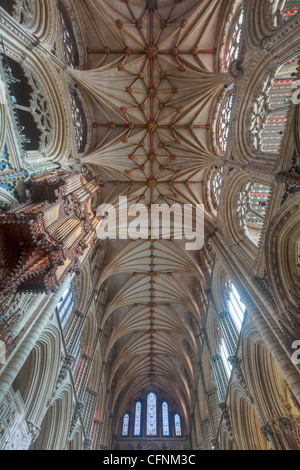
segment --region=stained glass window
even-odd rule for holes
[[[147,435],[150,436],[155,436],[157,433],[157,411],[156,400],[156,396],[153,392],[148,395],[147,404]]]
[[[283,12],[285,18],[288,19],[297,14],[300,10],[300,3],[295,1],[296,0],[286,0]]]
[[[177,413],[174,418],[175,424],[175,433],[176,437],[180,437],[182,435],[181,424],[180,416]]]
[[[225,59],[225,66],[227,70],[232,62],[238,58],[240,50],[240,45],[243,26],[244,20],[244,9],[239,14],[237,22],[233,25],[235,26],[230,30],[229,37],[230,38],[226,48]]]
[[[168,405],[165,401],[162,405],[162,418],[163,432],[163,436],[169,436],[169,420]]]
[[[261,91],[255,102],[251,116],[250,132],[253,146],[258,150],[266,153],[279,154],[281,146],[286,129],[288,113],[290,109],[295,83],[299,75],[299,57],[295,57],[280,67],[272,77],[264,83]]]
[[[135,414],[135,425],[134,434],[135,436],[139,436],[141,432],[141,404],[139,401],[136,405]]]
[[[78,58],[79,56],[75,36],[73,29],[72,22],[69,17],[67,10],[63,3],[64,2],[59,2],[59,15],[61,26],[61,36],[64,55],[67,65],[74,69],[79,63]]]
[[[258,183],[249,183],[244,190],[240,193],[237,211],[240,221],[240,225],[245,231],[248,237],[258,246],[265,219],[267,212],[271,191],[270,186],[265,185]]]
[[[123,425],[122,432],[122,436],[128,436],[129,430],[129,415],[127,414],[126,413],[123,419]]]
[[[218,131],[219,143],[219,147],[222,153],[225,153],[227,149],[229,132],[229,128],[231,119],[233,102],[233,93],[231,93],[226,99],[221,109],[219,124]]]

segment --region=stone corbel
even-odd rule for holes
[[[247,396],[249,396],[249,395],[245,379],[244,374],[242,369],[241,364],[242,361],[236,356],[231,356],[227,358],[230,364],[231,364],[237,380],[238,382],[243,388]]]
[[[32,438],[32,444],[35,443],[39,436],[41,431],[41,429],[37,426],[31,422],[30,421],[26,421],[28,426],[29,434],[31,434]]]
[[[230,415],[229,412],[226,402],[221,402],[223,403],[219,403],[219,409],[220,407],[222,414],[221,421],[222,425],[224,422],[225,429],[227,432],[229,436],[230,440],[233,440],[233,435],[232,431]]]

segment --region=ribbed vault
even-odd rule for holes
[[[219,58],[225,21],[233,2],[220,0],[185,1],[175,0],[77,0],[78,10],[84,29],[84,39],[87,52],[87,70],[68,69],[69,77],[86,91],[92,99],[94,108],[94,149],[82,158],[82,162],[99,175],[103,182],[102,203],[117,203],[119,196],[127,196],[128,205],[142,203],[146,205],[182,203],[199,204],[203,202],[205,175],[210,167],[224,165],[223,157],[214,153],[211,142],[211,127],[216,103],[223,91],[233,80],[229,73],[219,73]],[[198,374],[197,367],[201,346],[198,334],[204,323],[208,284],[207,275],[199,267],[205,265],[202,253],[184,251],[184,245],[172,240],[149,240],[109,242],[108,257],[100,276],[99,285],[109,279],[110,285],[108,301],[101,320],[101,329],[109,332],[104,348],[105,359],[110,365],[107,387],[111,390],[112,406],[122,413],[129,400],[147,388],[161,390],[178,404],[188,424],[194,392],[197,388]]]

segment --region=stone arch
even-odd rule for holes
[[[14,388],[20,391],[25,407],[27,420],[37,426],[39,426],[45,414],[48,405],[47,405],[53,394],[59,369],[61,346],[59,332],[55,327],[50,327],[44,332],[30,354],[18,375],[13,385]]]
[[[69,442],[68,446],[68,450],[76,451],[81,450],[83,450],[83,434],[81,426],[76,433],[73,439]]]
[[[244,334],[242,338],[242,348],[244,361],[245,377],[250,393],[254,401],[258,416],[264,424],[273,419],[274,415],[279,416],[283,416],[283,401],[288,401],[290,405],[293,409],[294,413],[299,415],[290,397],[288,386],[279,368],[268,349],[263,343],[256,331],[252,329],[247,335]]]
[[[270,445],[261,432],[261,424],[252,405],[235,390],[230,395],[231,424],[234,440],[239,450],[270,450]]]
[[[71,386],[67,386],[61,390],[59,395],[55,402],[48,410],[41,425],[41,431],[39,437],[32,447],[32,450],[63,450],[66,445],[70,427],[72,412],[72,390]]]

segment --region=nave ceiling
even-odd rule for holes
[[[234,79],[226,70],[220,57],[224,41],[224,30],[226,19],[235,2],[219,0],[188,1],[150,0],[111,1],[105,0],[75,0],[73,8],[86,55],[84,70],[68,68],[69,77],[90,97],[93,104],[93,149],[82,158],[82,163],[100,176],[103,183],[102,202],[117,204],[119,195],[127,197],[128,205],[141,203],[146,205],[183,203],[198,204],[205,202],[206,176],[211,167],[224,165],[224,158],[212,144],[212,126],[216,105]],[[113,405],[117,404],[121,414],[129,399],[147,389],[161,391],[183,407],[179,409],[188,423],[194,392],[197,388],[199,349],[195,337],[204,324],[212,261],[208,252],[186,251],[183,242],[151,239],[136,241],[109,241],[105,266],[98,282],[110,281],[107,307],[102,320],[102,327],[112,325],[112,331],[106,343],[105,354],[111,364],[110,383]],[[206,208],[206,220],[212,228],[215,220]]]

